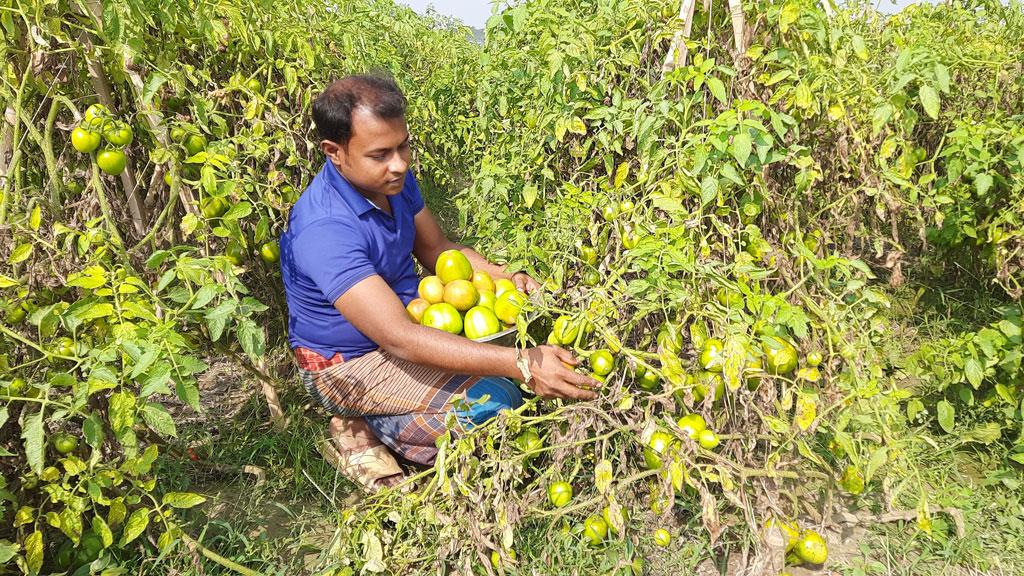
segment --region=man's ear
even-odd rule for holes
[[[320,145],[321,150],[330,161],[336,165],[341,164],[344,151],[342,146],[334,141],[326,140],[321,140]]]

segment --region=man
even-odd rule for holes
[[[332,83],[313,103],[313,117],[327,162],[291,210],[288,228],[281,239],[281,263],[289,313],[289,337],[305,386],[333,415],[329,428],[340,469],[353,480],[370,489],[392,485],[401,479],[401,471],[387,447],[413,463],[430,464],[436,456],[435,439],[446,431],[445,421],[459,398],[471,403],[487,395],[490,400],[454,412],[460,432],[493,416],[501,409],[518,407],[522,400],[519,390],[508,378],[523,379],[534,393],[545,398],[592,399],[595,381],[570,369],[578,362],[569,351],[549,345],[520,350],[481,343],[412,322],[404,306],[416,296],[418,281],[412,256],[430,273],[440,252],[454,248],[466,255],[474,267],[496,278],[509,278],[527,293],[539,289],[538,282],[523,272],[512,272],[447,239],[424,202],[410,169],[410,139],[405,120],[406,100],[392,79],[372,76],[350,76]]]

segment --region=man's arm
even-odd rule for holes
[[[473,249],[453,242],[446,237],[429,208],[425,207],[415,217],[415,224],[416,232],[413,253],[422,266],[433,274],[436,261],[441,252],[451,249],[459,250],[468,258],[474,270],[486,271],[493,279],[511,278],[505,267],[493,264]],[[523,282],[520,288],[526,288],[529,292],[539,287],[533,279],[527,276],[528,280]]]
[[[380,276],[372,275],[356,283],[334,302],[335,307],[357,329],[388,352],[402,359],[454,373],[484,376],[501,376],[518,379],[522,376],[516,364],[517,353],[515,349],[477,342],[429,327],[418,325],[410,319],[400,299]],[[534,392],[543,398],[564,398],[587,399],[595,397],[594,392],[579,387],[593,388],[599,385],[594,379],[571,370],[578,362],[569,351],[553,346],[538,346],[526,351],[533,380],[528,384]]]

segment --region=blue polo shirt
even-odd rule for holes
[[[351,186],[329,160],[291,209],[287,230],[280,239],[282,275],[289,314],[289,341],[292,348],[301,346],[315,351],[329,359],[338,351],[346,361],[377,349],[377,345],[353,326],[334,308],[333,303],[353,285],[374,274],[381,276],[405,304],[416,297],[419,279],[414,268],[412,252],[415,235],[414,217],[424,206],[418,185],[411,171],[407,174],[402,192],[390,198],[392,215],[380,210]]]

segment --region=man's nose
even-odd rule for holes
[[[408,169],[408,162],[399,154],[394,154],[390,160],[388,168],[391,173],[396,174],[404,174]]]

